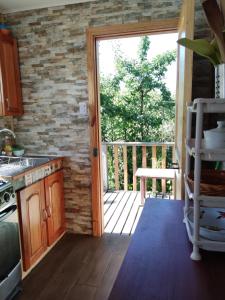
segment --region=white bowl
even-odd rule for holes
[[[24,154],[25,150],[23,149],[19,149],[21,150],[13,150],[13,155],[18,156],[22,156]]]
[[[207,239],[217,241],[221,241],[225,242],[225,209],[223,208],[213,208],[201,207],[200,210],[200,236]],[[194,209],[190,208],[187,218],[193,232],[194,227],[193,218],[193,210]]]
[[[205,147],[208,149],[224,149],[225,147],[225,122],[223,121],[217,121],[218,126],[219,127],[208,130],[205,130],[204,133],[205,143]]]

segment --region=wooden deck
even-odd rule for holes
[[[104,229],[105,233],[125,234],[129,235],[133,233],[135,229],[141,214],[143,207],[141,204],[141,196],[140,192],[126,191],[114,191],[112,192],[107,192],[104,196]]]
[[[104,232],[109,233],[130,235],[134,233],[136,227],[140,217],[143,209],[143,205],[141,205],[141,193],[132,191],[113,191],[104,193]],[[149,197],[155,197],[149,191],[146,196]],[[168,199],[168,195],[164,195],[166,196],[162,197]],[[163,198],[159,195],[156,197]],[[170,198],[173,199],[173,197]]]

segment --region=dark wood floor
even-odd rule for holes
[[[202,261],[196,262],[191,260],[190,255],[192,250],[192,246],[188,239],[185,226],[183,223],[183,201],[174,201],[166,200],[148,199],[145,204],[142,214],[135,232],[130,243],[128,250],[121,267],[110,296],[110,300],[225,300],[225,253],[221,253],[201,251],[202,257]]]
[[[71,234],[66,234],[63,238],[30,274],[23,282],[23,292],[15,300],[106,300],[108,297],[124,257],[127,250],[130,238],[124,235],[105,234],[101,239],[87,236],[79,236]]]

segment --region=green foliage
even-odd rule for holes
[[[175,103],[173,98],[164,81],[165,74],[169,65],[175,60],[176,56],[175,51],[169,51],[157,56],[151,61],[147,60],[147,55],[150,48],[150,39],[146,36],[141,39],[139,47],[138,55],[137,59],[128,59],[117,49],[115,54],[116,56],[116,75],[106,78],[101,75],[101,87],[100,92],[101,106],[101,111],[102,141],[109,141],[121,140],[126,141],[173,141],[174,137],[173,127],[175,113],[174,109]]]

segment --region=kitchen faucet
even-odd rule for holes
[[[16,136],[15,134],[12,130],[5,128],[1,129],[0,128],[0,133],[5,131],[11,133],[11,134],[15,140]]]

